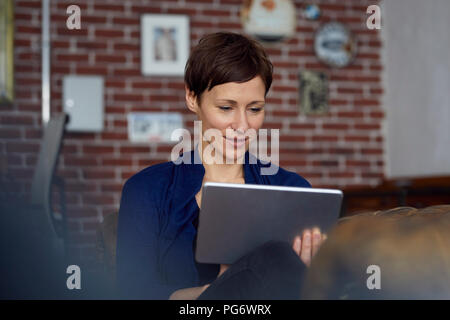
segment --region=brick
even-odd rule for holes
[[[302,136],[288,135],[280,135],[280,142],[302,142],[306,141],[306,137]]]
[[[59,169],[58,171],[58,175],[65,179],[79,179],[80,177],[79,173],[77,170],[73,169]]]
[[[350,127],[349,126],[348,124],[336,123],[326,123],[322,125],[322,128],[325,130],[346,130]]]
[[[68,0],[63,1],[59,0],[57,3],[57,8],[59,9],[63,9],[64,11],[65,12],[68,6],[72,5],[73,3],[73,1],[66,1]],[[86,10],[87,10],[87,4],[80,1],[79,1],[75,4],[79,6],[82,12]]]
[[[332,136],[318,135],[314,135],[311,140],[314,142],[336,142],[338,141],[338,137],[336,136]]]
[[[332,178],[353,178],[355,177],[355,173],[351,172],[331,172],[330,174],[329,172],[329,177]]]
[[[62,27],[57,29],[57,33],[58,35],[75,36],[82,37],[84,38],[88,36],[88,30],[87,28],[75,29],[69,29],[66,27]]]
[[[381,125],[377,123],[375,124],[366,124],[356,123],[354,126],[355,129],[360,130],[371,130],[380,129],[381,127]]]
[[[296,87],[280,86],[273,86],[272,90],[279,92],[293,92],[297,93],[298,92],[298,88]]]
[[[101,66],[77,66],[76,70],[78,74],[97,75],[107,75],[107,67]]]
[[[8,152],[29,153],[35,153],[39,151],[40,147],[40,146],[39,142],[34,143],[28,142],[22,142],[17,141],[13,142],[8,142],[6,145],[6,151]]]
[[[60,61],[88,61],[89,57],[88,54],[60,54],[55,58]]]
[[[124,154],[141,153],[150,153],[150,147],[144,146],[135,146],[129,147],[123,146],[125,147],[120,147],[120,153]]]
[[[16,139],[22,137],[21,132],[19,129],[7,128],[0,128],[0,138],[3,139]]]
[[[114,11],[124,11],[125,9],[123,5],[121,4],[95,4],[94,6],[94,10]]]
[[[378,148],[362,148],[361,151],[362,154],[367,155],[381,155],[383,154],[383,150]]]
[[[157,159],[144,159],[138,160],[138,166],[142,167],[146,167],[161,163],[163,163],[169,161],[165,158],[161,158]]]
[[[82,192],[95,192],[96,190],[96,186],[91,183],[77,182],[72,181],[68,181],[66,182],[65,183],[65,188],[66,192],[73,192],[77,193]]]
[[[69,235],[68,237],[71,242],[81,245],[87,243],[95,243],[97,237],[95,233],[69,233]]]
[[[219,22],[218,25],[219,28],[226,29],[238,29],[238,30],[242,29],[242,27],[241,23],[223,22]]]
[[[379,106],[380,104],[381,103],[377,100],[368,100],[362,99],[360,100],[354,100],[353,104],[356,106]]]
[[[138,18],[130,18],[118,17],[114,17],[113,20],[113,24],[116,25],[116,24],[123,25],[139,25],[140,23],[140,19]]]
[[[144,13],[160,13],[162,12],[162,8],[158,6],[159,7],[152,7],[145,5],[146,6],[140,5],[133,5],[131,8],[132,12],[135,13],[143,14]]]
[[[9,116],[5,115],[1,115],[3,116],[0,116],[0,124],[5,125],[30,125],[34,124],[33,118],[32,116],[18,115],[13,115]]]
[[[346,112],[348,111],[341,111],[343,112],[338,112],[337,115],[340,118],[363,118],[365,113],[356,111],[352,111]]]
[[[113,196],[112,195],[102,194],[90,194],[88,195],[84,195],[82,198],[83,204],[94,205],[110,205],[115,204],[115,200]]]
[[[370,141],[370,137],[368,136],[364,136],[350,135],[348,136],[347,136],[343,139],[347,142],[368,142]]]
[[[351,160],[347,160],[346,162],[346,166],[353,167],[368,167],[370,166],[370,162],[368,161],[363,161]]]
[[[148,81],[137,81],[132,83],[132,87],[134,88],[143,89],[158,89],[162,88],[162,84],[160,82]],[[183,86],[184,88],[184,83]]]
[[[117,55],[118,54],[112,55],[95,54],[95,61],[98,62],[118,63],[125,63],[126,61],[126,60],[125,56]]]
[[[103,42],[93,41],[89,41],[77,40],[76,45],[77,48],[82,49],[107,49],[107,43]]]
[[[120,30],[101,29],[97,29],[99,30],[95,30],[95,35],[96,37],[115,38],[119,38],[124,36],[124,32]]]
[[[384,90],[381,88],[371,88],[370,91],[371,94],[383,94]]]
[[[75,156],[65,155],[64,157],[64,161],[63,161],[65,166],[74,166],[78,167],[85,166],[98,166],[99,163],[96,158],[83,156],[85,157]]]
[[[108,192],[121,193],[123,186],[123,184],[117,184],[107,183],[109,184],[102,183],[101,186],[101,191],[104,192]]]
[[[115,172],[112,170],[104,170],[100,171],[99,169],[84,169],[83,172],[83,178],[86,179],[92,180],[101,179],[114,179],[115,177]]]
[[[36,34],[40,34],[41,32],[41,28],[39,27],[27,26],[23,26],[19,25],[17,26],[16,27],[16,31],[17,33]]]
[[[341,154],[348,155],[356,153],[356,151],[354,148],[344,147],[333,147],[328,149],[329,153],[334,154]]]
[[[113,141],[127,140],[128,138],[128,133],[124,132],[103,132],[101,135],[101,139],[106,140],[115,140]]]
[[[185,97],[180,94],[179,96],[173,95],[151,95],[150,98],[151,101],[159,101],[164,102],[166,101],[171,102],[180,101]]]
[[[42,130],[40,129],[26,129],[25,134],[25,138],[28,139],[41,139],[42,137]]]
[[[167,11],[167,13],[172,14],[181,14],[185,15],[194,16],[197,12],[198,11],[194,8],[168,8]]]
[[[113,125],[115,126],[113,127],[118,127],[122,128],[123,127],[127,127],[128,125],[128,121],[126,120],[114,120]]]
[[[20,179],[20,180],[24,179],[28,180],[32,178],[33,176],[34,170],[31,168],[24,168],[26,169],[18,168],[11,168],[10,167],[9,172],[14,178],[15,179]]]
[[[108,88],[119,88],[124,89],[126,87],[126,83],[125,80],[117,80],[113,78],[115,80],[105,80],[105,87]]]
[[[315,55],[313,51],[305,50],[292,50],[288,52],[288,56],[297,57],[307,57]]]
[[[68,217],[95,217],[97,214],[97,210],[92,207],[76,205],[77,206],[68,206],[67,209],[68,213]]]
[[[141,101],[143,100],[143,96],[140,94],[115,94],[114,96],[114,100],[117,101]]]
[[[340,87],[342,88],[338,88],[337,91],[338,93],[347,94],[361,94],[363,93],[363,89],[361,88],[346,88]]]
[[[297,117],[298,115],[298,111],[279,110],[278,110],[271,111],[273,116],[286,117]]]
[[[337,167],[339,165],[338,161],[328,160],[315,160],[317,161],[313,161],[312,164],[314,166],[332,167]]]
[[[280,165],[281,167],[290,166],[306,166],[307,164],[307,162],[303,160],[291,160],[281,159],[280,161]]]
[[[121,69],[115,68],[113,71],[113,76],[120,77],[128,77],[137,76],[141,76],[141,72],[140,69]]]
[[[290,125],[290,129],[306,129],[311,130],[316,128],[316,124],[314,123],[291,123]]]
[[[281,129],[283,125],[281,122],[269,122],[265,121],[262,127],[262,128],[267,129]]]
[[[362,178],[377,178],[381,179],[384,178],[384,174],[382,173],[370,173],[364,172],[361,174]]]

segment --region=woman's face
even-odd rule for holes
[[[202,138],[206,130],[211,129],[216,129],[220,131],[221,137],[220,142],[213,138],[208,142],[203,141],[203,151],[206,152],[205,147],[211,143],[214,150],[220,154],[211,153],[213,156],[221,158],[224,163],[231,163],[226,160],[234,162],[242,157],[248,149],[250,141],[248,136],[244,135],[250,132],[249,129],[254,129],[257,134],[264,121],[265,86],[260,76],[256,76],[255,78],[243,83],[230,82],[215,86],[209,91],[205,91],[202,95],[200,106],[191,92],[186,87],[186,101],[189,109],[196,113],[198,117],[202,122]],[[228,137],[232,139],[226,139],[228,128]],[[227,148],[229,151],[234,150],[233,152],[227,152]]]

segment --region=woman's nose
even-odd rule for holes
[[[242,133],[243,134],[248,130],[249,126],[246,112],[245,111],[243,112],[241,111],[237,113],[232,125],[233,129]]]

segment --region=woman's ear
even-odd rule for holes
[[[186,103],[189,109],[190,110],[195,113],[197,114],[198,110],[198,107],[197,100],[193,91],[190,91],[186,84],[185,85],[185,95]]]

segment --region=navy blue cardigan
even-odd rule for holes
[[[123,188],[119,214],[117,242],[117,282],[119,293],[128,298],[159,299],[166,299],[177,289],[203,285],[214,280],[218,271],[218,265],[204,265],[196,263],[194,257],[195,241],[197,230],[196,226],[199,210],[195,197],[201,188],[205,170],[203,164],[176,164],[171,161],[148,167],[128,179]],[[273,175],[261,175],[261,168],[270,166],[270,163],[263,163],[247,151],[245,155],[244,172],[245,184],[258,184],[303,187],[310,187],[309,182],[297,174],[278,167],[278,172]],[[191,160],[199,159],[197,147],[190,152]],[[251,156],[257,163],[248,161]]]

